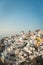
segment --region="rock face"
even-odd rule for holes
[[[10,37],[12,38],[6,37],[1,40],[0,41],[0,65],[43,65],[43,38],[40,37],[43,35],[38,33],[34,35],[34,33],[32,32],[28,33],[30,34],[26,33],[25,33],[21,35],[17,35]],[[36,38],[37,36],[37,40]],[[39,44],[40,42],[40,46]],[[37,45],[38,45],[38,46],[37,47]]]

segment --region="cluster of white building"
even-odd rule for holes
[[[19,65],[21,62],[26,61],[28,61],[26,59],[28,56],[31,60],[35,57],[42,55],[42,59],[43,57],[43,41],[40,43],[42,43],[39,47],[35,47],[36,42],[37,43],[36,39],[37,35],[38,37],[42,37],[43,40],[43,35],[42,31],[36,31],[34,32],[25,33],[23,32],[19,35],[12,36],[11,38],[7,37],[4,38],[4,42],[3,43],[5,46],[5,50],[3,50],[3,52],[1,54],[1,59],[3,63],[5,62],[9,62],[14,65]]]

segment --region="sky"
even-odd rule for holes
[[[13,33],[11,34],[16,33],[17,33],[23,30],[24,31],[34,30],[39,29],[43,29],[43,0],[0,0],[0,33],[3,34],[7,33],[9,34]]]

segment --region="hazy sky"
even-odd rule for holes
[[[18,32],[22,30],[26,31],[31,30],[39,29],[43,29],[43,0],[0,0],[0,33],[9,33]]]

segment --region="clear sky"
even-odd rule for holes
[[[26,31],[31,30],[39,29],[43,29],[43,0],[0,0],[0,33],[7,33],[20,32],[22,30]]]

